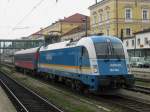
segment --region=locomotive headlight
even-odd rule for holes
[[[94,73],[98,73],[98,66],[97,65],[93,65],[93,71]]]

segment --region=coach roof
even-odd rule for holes
[[[28,49],[15,52],[15,55],[19,54],[23,54],[36,53],[39,47],[35,47],[37,48],[32,48]]]

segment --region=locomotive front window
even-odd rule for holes
[[[86,48],[84,46],[82,49],[82,56],[85,58],[89,58],[88,52]]]
[[[121,58],[125,58],[124,52],[122,44],[118,43],[113,43],[112,46],[112,50],[113,48],[112,52],[114,56],[114,57]]]
[[[107,55],[109,54],[108,46],[107,43],[95,43],[95,47],[96,53],[98,58],[103,58]]]
[[[125,58],[124,53],[123,47],[121,43],[108,43],[104,42],[106,43],[97,43],[93,44],[95,45],[95,47],[97,58],[101,59],[102,58],[106,58],[104,59],[109,58],[117,58],[122,59],[120,58]]]

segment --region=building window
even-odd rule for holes
[[[98,16],[94,15],[94,24],[98,23],[95,21],[97,21],[97,17]]]
[[[142,19],[144,20],[148,20],[149,19],[148,15],[149,17],[149,13],[148,9],[143,9],[142,12]]]
[[[102,32],[102,28],[103,29],[101,24],[100,26],[99,24],[99,31]]]
[[[148,45],[148,38],[145,38],[145,45]]]
[[[126,44],[127,48],[128,47],[129,43],[127,39]]]
[[[125,11],[125,19],[127,20],[131,20],[132,18],[132,9],[130,8],[126,8]]]
[[[110,18],[110,12],[108,10],[106,13],[106,20],[109,20]]]
[[[100,14],[99,17],[99,22],[102,22],[102,14]]]
[[[134,46],[134,40],[132,40],[132,46]]]
[[[131,36],[131,29],[130,28],[126,28],[126,36]]]
[[[107,35],[109,35],[109,29],[107,29]]]
[[[140,39],[136,40],[138,41],[138,45],[140,45],[141,41]]]

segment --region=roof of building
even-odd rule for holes
[[[98,6],[103,3],[104,3],[109,0],[102,0],[98,2],[89,7],[88,9],[94,8]]]
[[[55,24],[61,22],[74,23],[84,23],[87,16],[87,20],[89,22],[90,20],[89,16],[88,16],[82,14],[76,13],[68,17],[64,17],[64,19],[61,19],[57,21],[54,23],[53,23],[50,25],[32,34],[29,36],[38,35],[42,35],[42,31],[45,29],[46,29]]]
[[[88,21],[89,21],[89,17],[85,15],[77,13],[75,14],[74,14],[68,17],[61,20],[63,22],[67,22],[76,23],[80,23],[84,22],[85,18],[88,17]]]
[[[149,29],[145,29],[141,31],[139,31],[133,34],[139,34],[146,33],[150,32],[150,27]]]

